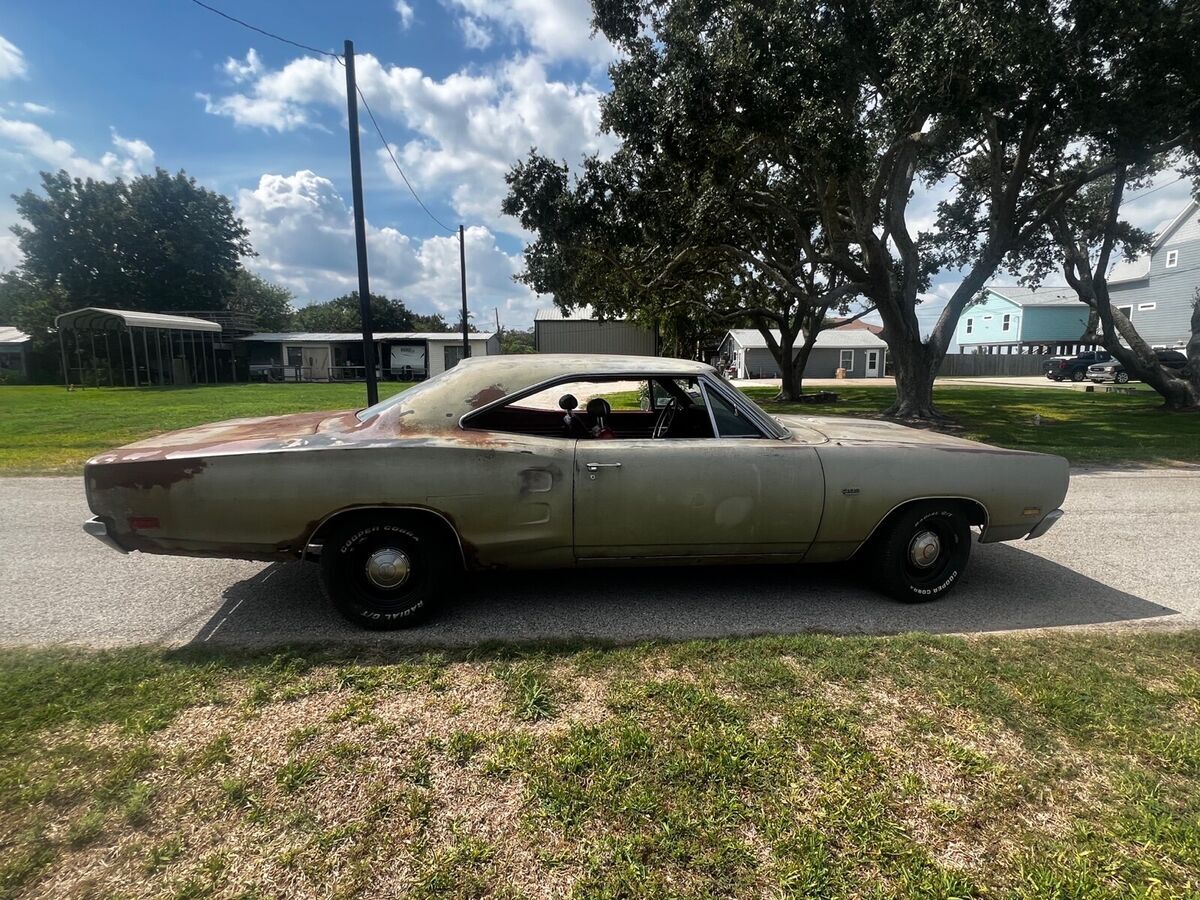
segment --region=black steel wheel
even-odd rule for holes
[[[881,590],[902,602],[924,602],[937,599],[948,593],[960,580],[969,560],[971,539],[970,524],[957,504],[935,501],[914,504],[901,511],[888,523],[876,546],[877,571],[876,579]]]
[[[453,551],[442,536],[400,520],[378,519],[358,519],[338,530],[323,545],[321,555],[322,583],[335,608],[349,620],[365,628],[383,630],[411,627],[429,620],[452,587],[458,569]]]

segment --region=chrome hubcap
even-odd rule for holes
[[[383,548],[372,553],[366,562],[366,572],[369,579],[375,586],[384,589],[393,589],[399,587],[409,578],[411,571],[411,562],[404,552],[395,548]]]
[[[910,544],[909,551],[911,562],[919,568],[928,568],[936,562],[940,554],[941,547],[939,537],[933,531],[923,531],[914,536]]]

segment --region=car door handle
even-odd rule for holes
[[[619,462],[607,463],[601,463],[589,462],[584,464],[589,472],[594,472],[601,468],[621,468],[623,464]]]

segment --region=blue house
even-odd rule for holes
[[[1080,339],[1087,327],[1088,310],[1071,288],[1045,287],[1038,289],[1002,286],[991,286],[984,289],[980,299],[968,306],[960,318],[956,330],[956,340],[963,353],[1070,355],[1095,348],[1093,344],[1083,344]]]
[[[1155,348],[1179,348],[1185,346],[1190,336],[1190,320],[1197,289],[1200,285],[1200,205],[1193,200],[1175,217],[1161,224],[1155,231],[1155,239],[1150,250],[1132,261],[1120,260],[1111,269],[1108,278],[1110,297],[1113,306],[1122,309],[1142,337]]]

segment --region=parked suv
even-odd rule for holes
[[[1093,383],[1112,382],[1120,384],[1126,383],[1131,379],[1122,364],[1114,359],[1108,362],[1090,366],[1086,375]],[[1176,369],[1184,369],[1188,363],[1187,357],[1181,352],[1173,350],[1156,350],[1155,354],[1159,361],[1165,368]]]
[[[1069,379],[1076,382],[1081,382],[1088,376],[1090,367],[1094,365],[1109,362],[1112,358],[1110,354],[1105,351],[1101,350],[1079,354],[1073,357],[1053,357],[1045,363],[1045,374],[1048,379],[1059,381]]]

